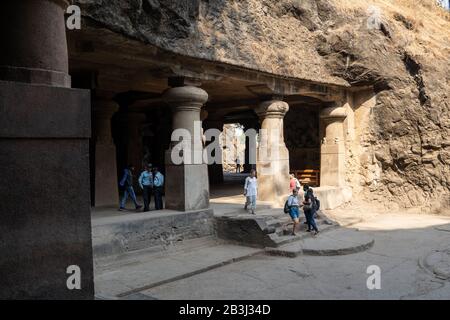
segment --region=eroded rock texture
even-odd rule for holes
[[[330,83],[357,86],[374,86],[377,95],[375,105],[368,114],[368,125],[359,129],[352,144],[359,147],[349,152],[347,181],[353,186],[358,198],[375,202],[391,207],[442,207],[450,205],[450,81],[449,16],[434,6],[434,1],[395,0],[350,1],[344,0],[250,0],[246,1],[226,0],[76,0],[82,7],[83,15],[100,23],[105,27],[129,37],[178,53],[204,59],[223,62],[281,75]],[[380,13],[379,28],[368,29],[368,20],[376,12]]]

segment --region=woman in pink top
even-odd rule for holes
[[[289,187],[291,194],[294,189],[295,189],[299,190],[301,186],[298,180],[292,172],[290,175],[290,183]]]

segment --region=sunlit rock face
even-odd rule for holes
[[[450,87],[449,15],[431,1],[398,0],[388,6],[381,0],[366,1],[276,0],[225,1],[217,0],[177,0],[169,1],[147,0],[76,0],[82,9],[83,16],[98,23],[98,27],[106,28],[123,35],[177,53],[203,59],[231,64],[269,73],[325,83],[358,87],[369,86],[374,88],[375,98],[368,94],[353,94],[351,107],[355,113],[355,132],[346,137],[346,183],[354,189],[355,198],[393,208],[443,208],[450,205]]]

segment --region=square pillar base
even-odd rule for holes
[[[166,163],[165,196],[165,208],[174,210],[183,211],[199,210],[209,208],[209,192],[208,169],[206,164],[193,164],[175,165],[171,163]],[[170,150],[166,154],[166,159],[170,159]]]
[[[94,299],[89,180],[90,95],[88,91],[68,88],[0,81],[0,109],[2,113],[0,120],[0,175],[2,179],[0,191],[4,198],[0,202],[0,299]],[[81,272],[80,279],[81,288],[69,290],[67,283],[70,276],[67,272],[68,266],[77,266]]]
[[[337,187],[345,185],[345,159],[344,146],[341,144],[337,144],[333,145],[321,145],[321,158],[320,181],[320,186],[333,186]]]

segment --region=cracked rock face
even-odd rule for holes
[[[371,1],[380,13],[379,28],[369,29],[367,22],[372,10],[367,1],[357,0],[349,2],[317,0],[250,0],[246,1],[200,0],[75,0],[81,6],[83,15],[118,33],[178,53],[209,60],[222,62],[281,75],[333,84],[350,84],[354,86],[374,86],[376,93],[376,103],[370,112],[368,125],[361,129],[356,139],[361,151],[351,152],[353,169],[349,170],[347,182],[352,186],[356,197],[392,208],[419,207],[441,209],[450,207],[450,55],[449,44],[450,17],[432,6],[433,0],[418,2],[403,0],[390,5],[380,0]]]

